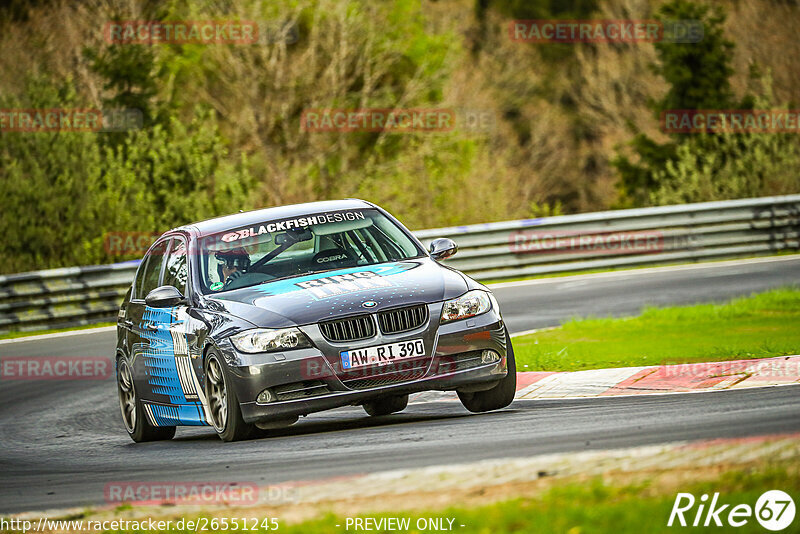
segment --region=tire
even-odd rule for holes
[[[382,397],[365,403],[364,402],[363,407],[367,414],[371,416],[382,416],[402,411],[408,406],[409,395],[397,395],[393,396]]]
[[[131,370],[129,365],[124,358],[117,358],[117,388],[122,420],[128,434],[135,443],[173,439],[176,432],[176,426],[155,427],[150,425],[146,418],[143,405],[136,392]]]
[[[255,427],[243,420],[239,401],[234,389],[229,386],[232,382],[230,372],[223,360],[216,351],[212,349],[208,352],[204,366],[205,374],[205,392],[212,424],[219,437],[226,442],[245,440],[252,435]]]
[[[509,334],[506,331],[507,355],[507,367],[508,371],[507,376],[500,381],[496,386],[488,390],[484,391],[464,393],[458,392],[459,399],[465,408],[471,412],[478,413],[500,409],[509,406],[514,398],[516,391],[516,369],[513,348]]]

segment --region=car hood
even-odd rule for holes
[[[404,305],[434,302],[457,297],[465,292],[469,287],[464,277],[456,271],[445,267],[430,259],[423,259],[336,270],[262,284],[250,287],[229,291],[209,297],[216,311],[229,313],[260,327],[277,328],[309,324],[359,313],[373,312]]]

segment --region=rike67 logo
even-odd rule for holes
[[[720,501],[720,493],[714,493],[709,503],[709,495],[704,494],[697,500],[693,494],[687,493],[678,493],[670,514],[667,526],[716,527],[728,526],[735,527],[742,527],[755,518],[762,527],[771,531],[781,531],[792,525],[796,512],[795,504],[792,498],[786,493],[780,490],[770,490],[760,495],[753,508],[748,504],[733,504]]]

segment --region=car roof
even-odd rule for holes
[[[374,204],[358,199],[347,199],[345,200],[321,201],[267,208],[228,215],[186,225],[176,228],[170,231],[193,231],[204,236],[240,227],[272,220],[277,220],[340,210],[374,208]]]

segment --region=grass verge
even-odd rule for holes
[[[641,315],[631,318],[596,318],[571,320],[558,328],[513,338],[518,371],[570,371],[603,368],[747,359],[779,356],[800,353],[800,288],[784,288],[733,300],[729,303],[646,309]]]
[[[722,527],[710,520],[710,530],[725,532],[731,530],[728,515],[736,505],[747,505],[753,511],[759,498],[766,491],[778,489],[787,492],[796,499],[800,480],[800,461],[793,459],[780,462],[760,462],[736,469],[690,469],[686,472],[656,471],[645,477],[607,476],[577,477],[548,484],[539,491],[527,492],[517,497],[476,506],[424,507],[398,508],[390,512],[365,513],[362,509],[349,514],[323,512],[312,519],[287,523],[279,513],[240,510],[219,514],[162,515],[158,519],[170,518],[172,522],[165,532],[188,533],[196,530],[176,527],[181,519],[205,525],[217,532],[231,532],[232,518],[227,529],[221,527],[221,517],[246,517],[247,532],[272,532],[276,528],[263,528],[274,517],[279,531],[291,534],[333,534],[362,531],[416,533],[450,531],[462,533],[501,534],[522,532],[582,534],[630,534],[670,532],[686,529],[706,532],[703,526],[709,508],[706,502],[697,527],[692,527],[703,494],[711,501],[715,493],[719,493],[716,508],[728,505],[718,516]],[[693,494],[695,505],[683,514],[688,527],[681,527],[676,518],[672,527],[667,526],[678,492]],[[766,532],[754,516],[736,518],[747,522],[734,530],[741,533]],[[796,517],[785,532],[795,532],[800,519]],[[146,527],[142,530],[114,530],[105,532],[153,532]],[[70,519],[86,519],[91,513],[73,515]],[[236,524],[241,527],[243,519]]]
[[[647,482],[625,485],[604,482],[602,478],[594,478],[581,483],[574,482],[553,487],[539,496],[512,500],[469,509],[455,508],[425,512],[382,514],[367,517],[377,520],[391,517],[400,518],[409,517],[412,528],[405,532],[425,532],[415,524],[421,518],[446,519],[453,519],[453,532],[499,534],[521,532],[584,534],[598,533],[631,534],[671,532],[683,529],[677,522],[670,528],[667,524],[678,491],[692,493],[697,500],[695,506],[684,515],[690,530],[696,514],[701,495],[720,493],[718,505],[731,504],[720,516],[723,528],[712,526],[711,530],[728,531],[727,514],[735,505],[745,504],[754,509],[759,496],[766,491],[776,489],[792,492],[793,488],[800,488],[800,471],[796,464],[791,466],[772,466],[762,471],[736,470],[725,472],[714,479],[677,488],[663,487]],[[345,531],[346,518],[329,514],[321,519],[288,526],[286,532],[292,534],[333,534]],[[745,525],[734,530],[738,532],[766,532],[754,517],[749,517]],[[706,519],[703,512],[700,524]],[[791,525],[786,531],[793,531]]]

